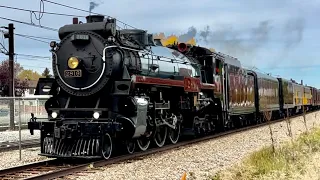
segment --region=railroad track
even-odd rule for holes
[[[71,167],[76,167],[80,164],[84,164],[85,163],[77,162],[61,162],[63,161],[56,159],[52,159],[54,160],[48,160],[24,165],[11,168],[3,170],[0,171],[0,179],[4,180],[19,179],[31,179],[38,178],[42,179],[41,176],[46,175],[54,174],[58,172],[62,172],[65,170],[69,170],[73,168]]]
[[[224,132],[195,139],[188,140],[182,141],[176,144],[167,145],[161,148],[151,148],[147,151],[137,152],[133,154],[123,155],[113,157],[108,160],[88,161],[87,162],[83,161],[70,161],[71,163],[67,161],[62,162],[61,160],[56,159],[34,163],[25,165],[2,170],[0,170],[0,179],[6,180],[19,179],[37,180],[52,179],[67,179],[67,176],[76,174],[78,175],[91,172],[90,170],[93,168],[101,167],[117,163],[128,160],[132,160],[149,155],[157,153],[161,153],[181,147],[193,144],[207,141],[216,138],[220,138],[237,133],[265,126],[269,124],[273,124],[284,121],[286,119],[279,119],[264,123],[258,124],[245,127]],[[302,116],[302,114],[291,116],[290,119]],[[311,112],[307,112],[306,114],[313,113]]]
[[[0,145],[0,152],[3,152],[11,150],[15,150],[19,148],[19,142],[17,141],[9,141],[5,142],[1,142]],[[28,139],[30,140],[25,140],[21,141],[21,147],[23,148],[27,148],[40,146],[40,140],[38,139]]]

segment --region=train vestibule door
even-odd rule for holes
[[[221,100],[222,115],[223,125],[226,126],[229,121],[229,102],[229,88],[228,84],[229,84],[228,65],[223,61],[219,59],[215,59],[215,85],[217,86],[217,90],[220,95],[219,96],[220,102]]]

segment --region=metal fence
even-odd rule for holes
[[[28,97],[0,97],[0,130],[12,129],[18,127],[21,120],[21,126],[26,126],[31,117],[31,113],[35,113],[33,114],[38,118],[47,118],[48,116],[45,109],[44,105],[46,101],[51,96],[47,96],[39,95],[40,96]],[[14,104],[13,108],[11,111],[12,104]]]

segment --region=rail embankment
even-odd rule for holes
[[[221,171],[209,177],[213,180],[228,179],[235,179],[239,180],[256,179],[280,180],[289,179],[309,179],[307,180],[319,179],[320,171],[320,127],[318,126],[304,131],[297,137],[293,137],[289,129],[291,124],[287,122],[288,136],[292,139],[276,146],[272,144],[264,147],[250,154],[239,163],[230,168]]]

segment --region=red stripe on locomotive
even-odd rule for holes
[[[181,80],[164,79],[160,78],[151,77],[145,76],[133,75],[133,82],[136,84],[146,84],[161,85],[168,86],[183,87],[186,92],[199,92],[201,88],[202,89],[209,89],[213,90],[215,89],[215,85],[213,84],[205,84],[200,82],[200,79],[197,78],[185,77],[183,81]]]

